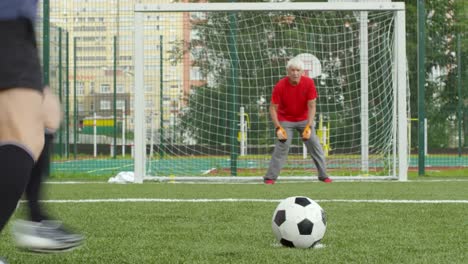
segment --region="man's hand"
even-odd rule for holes
[[[301,135],[303,141],[307,141],[311,136],[312,131],[310,125],[306,125],[306,126],[303,131]]]
[[[277,126],[279,127],[276,127],[276,134],[278,138],[279,141],[283,143],[286,142],[287,138],[287,134],[285,130],[281,126]]]

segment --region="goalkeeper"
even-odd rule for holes
[[[293,131],[296,130],[301,134],[302,139],[308,150],[318,171],[318,179],[323,182],[327,183],[331,183],[332,179],[328,177],[326,170],[325,159],[323,150],[318,138],[315,134],[314,127],[314,119],[316,111],[316,105],[317,91],[313,79],[303,76],[304,70],[304,63],[296,58],[289,60],[286,67],[287,71],[287,76],[279,81],[275,86],[273,90],[269,112],[276,129],[277,139],[268,170],[264,178],[264,184],[274,184],[286,160],[291,142]]]

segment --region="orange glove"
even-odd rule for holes
[[[287,138],[287,134],[285,130],[281,126],[277,126],[279,127],[276,127],[276,134],[278,138],[279,141],[283,143],[286,142]]]
[[[301,136],[303,141],[307,141],[311,136],[312,131],[310,125],[306,125],[306,126],[303,131]]]

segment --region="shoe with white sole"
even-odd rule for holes
[[[73,233],[65,229],[60,221],[44,220],[40,222],[34,222],[22,220],[18,220],[13,223],[13,236],[17,247],[34,252],[48,252],[52,253],[73,250],[82,244],[84,240],[84,236]]]

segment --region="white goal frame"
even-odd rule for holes
[[[284,2],[282,3],[185,3],[163,4],[136,4],[134,11],[134,121],[134,142],[135,146],[134,167],[135,183],[142,183],[145,176],[146,148],[145,125],[144,71],[144,13],[149,12],[202,12],[277,11],[353,11],[360,12],[360,18],[367,19],[367,11],[392,11],[396,12],[394,28],[395,32],[394,53],[395,62],[393,74],[394,84],[394,90],[396,114],[396,128],[394,132],[396,142],[394,142],[394,175],[389,178],[407,182],[408,159],[407,100],[407,80],[405,22],[405,4],[401,2],[336,2],[306,3]],[[366,126],[368,119],[367,103],[362,99],[361,108],[361,117],[363,121],[361,126],[362,134],[361,138],[362,144],[361,150],[362,154],[361,165],[362,172],[368,170],[368,130]],[[361,74],[361,98],[367,98],[367,87],[368,83],[366,53],[361,55],[361,66],[363,70]],[[361,37],[367,40],[367,28],[361,23]],[[361,43],[362,50],[366,50],[367,43]],[[363,177],[360,179],[370,179],[370,177]],[[374,177],[380,179],[383,177]]]

